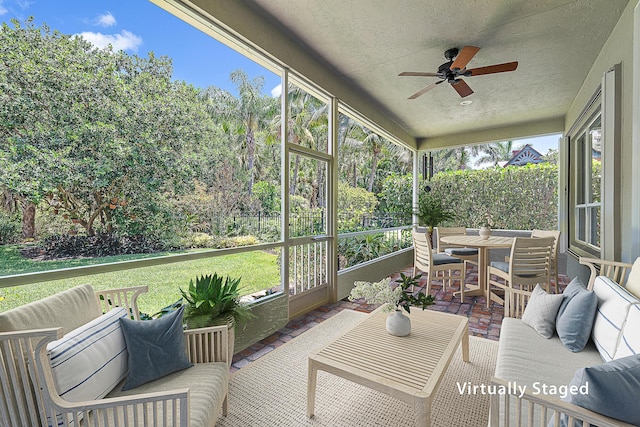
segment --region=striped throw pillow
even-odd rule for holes
[[[119,319],[123,317],[127,319],[128,315],[126,308],[119,307],[111,310],[100,317],[66,334],[62,339],[49,343],[47,347],[54,379],[59,395],[67,401],[83,401],[103,398],[107,394],[126,376],[128,369],[127,363],[128,355]]]
[[[635,297],[610,279],[604,276],[598,276],[594,283],[593,289],[598,299],[598,305],[592,331],[592,338],[601,356],[606,363],[614,359],[616,350],[620,342],[622,329],[625,323],[630,306],[638,301]]]
[[[629,356],[640,354],[640,303],[637,303],[630,306],[625,324],[622,330],[620,339],[613,358],[617,359]]]

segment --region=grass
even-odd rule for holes
[[[4,311],[59,292],[81,284],[90,284],[98,290],[141,285],[147,285],[150,291],[139,298],[139,307],[141,311],[152,314],[181,298],[179,288],[187,289],[190,280],[200,275],[216,273],[241,278],[240,286],[244,295],[280,285],[280,270],[277,254],[261,251],[250,252],[141,268],[52,281],[0,289],[0,311]],[[131,255],[59,261],[36,261],[22,258],[16,246],[0,246],[0,276],[27,272],[48,270],[144,258],[150,255]]]

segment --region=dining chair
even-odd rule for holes
[[[529,238],[515,237],[513,241],[508,262],[491,262],[487,270],[487,307],[490,307],[492,287],[504,290],[504,303],[505,313],[512,310],[512,304],[517,306],[518,302],[515,298],[519,295],[527,296],[538,283],[549,293],[550,289],[551,252],[555,241],[554,237]],[[521,300],[520,305],[525,304],[527,300]],[[497,278],[492,280],[492,275]]]
[[[449,286],[452,286],[453,280],[457,277],[460,281],[460,292],[461,302],[464,302],[465,264],[462,259],[448,255],[444,253],[433,253],[432,244],[426,233],[417,232],[416,230],[412,230],[412,235],[414,247],[414,264],[413,275],[416,276],[418,270],[426,273],[427,281],[425,294],[430,295],[431,281],[435,278],[442,279],[443,283],[443,291],[446,291],[446,283],[449,282]],[[459,272],[459,276],[452,276],[455,271]],[[436,276],[438,272],[443,272],[443,276]]]
[[[551,277],[553,280],[554,292],[559,294],[558,274],[559,276],[558,267],[558,250],[560,234],[561,232],[557,230],[541,230],[533,229],[530,237],[552,237],[555,239],[551,255]]]
[[[446,244],[441,239],[446,236],[463,235],[467,235],[467,231],[465,227],[436,227],[435,230],[436,230],[438,245],[437,244],[438,253],[444,253],[459,258],[476,265],[478,264],[478,248],[463,247]]]

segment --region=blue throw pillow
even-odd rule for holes
[[[598,301],[596,294],[592,291],[588,291],[578,278],[574,278],[567,287],[563,293],[564,297],[557,314],[556,321],[556,331],[561,341],[566,348],[573,352],[578,352],[584,349],[590,337],[597,307]]]
[[[601,414],[633,425],[640,426],[640,411],[638,407],[638,390],[640,390],[640,354],[614,360],[604,364],[578,369],[568,387],[575,386],[580,387],[588,385],[588,393],[571,394],[565,399],[571,403]]]
[[[186,343],[183,331],[183,317],[184,305],[176,311],[157,319],[144,321],[137,321],[125,318],[120,319],[128,354],[129,373],[122,388],[123,391],[135,388],[143,384],[160,378],[171,373],[194,366],[189,360],[186,353]]]

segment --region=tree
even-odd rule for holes
[[[151,53],[145,58],[114,52],[111,47],[98,50],[82,38],[51,31],[46,25],[36,29],[31,19],[23,25],[14,20],[13,27],[3,24],[0,34],[0,117],[0,183],[23,202],[23,237],[32,237],[36,204],[46,200],[53,209],[83,227],[89,235],[95,234],[97,223],[106,231],[113,230],[115,210],[130,212],[147,207],[164,193],[180,190],[190,175],[190,163],[183,148],[188,143],[191,147],[199,145],[207,133],[207,115],[196,89],[185,82],[171,82],[172,67],[169,58],[157,58]],[[138,214],[138,221],[145,220]]]
[[[478,146],[471,146],[467,147],[461,147],[449,149],[444,149],[438,150],[433,153],[434,163],[434,173],[445,171],[458,170],[464,170],[469,168],[472,157],[477,156],[478,154]]]
[[[514,146],[513,141],[507,141],[503,142],[499,142],[486,144],[480,146],[480,156],[476,161],[476,165],[487,163],[497,166],[502,161],[507,161],[512,158],[514,149],[519,149]]]

